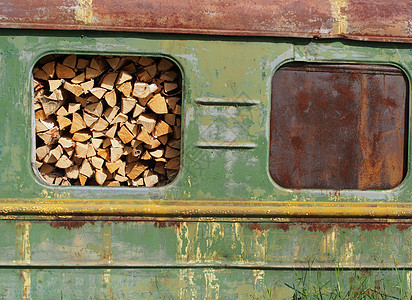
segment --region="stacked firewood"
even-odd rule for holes
[[[66,55],[50,55],[41,59],[33,69],[33,76],[36,142],[36,165],[42,177],[50,184],[64,185],[139,186],[162,186],[172,181],[177,175],[180,165],[181,111],[181,77],[177,67],[169,60],[164,58]]]

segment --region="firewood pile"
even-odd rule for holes
[[[172,181],[177,175],[180,165],[181,111],[181,75],[175,64],[166,58],[137,57],[66,55],[50,55],[41,59],[33,69],[33,75],[36,145],[36,164],[39,172],[46,182],[56,185],[84,185],[149,187],[162,186]]]

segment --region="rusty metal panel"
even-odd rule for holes
[[[149,32],[186,33],[232,35],[335,38],[339,37],[360,40],[411,42],[411,29],[410,16],[412,12],[412,6],[410,1],[401,2],[393,0],[366,1],[358,0],[331,0],[327,1],[289,0],[271,2],[262,0],[225,1],[221,2],[212,0],[202,1],[158,1],[148,0],[140,1],[74,0],[63,1],[49,0],[36,1],[24,0],[20,1],[0,1],[0,27],[7,28],[54,29],[73,30],[103,30]]]
[[[272,89],[271,140],[270,153],[270,171],[273,178],[280,186],[291,188],[371,189],[390,189],[399,184],[403,178],[406,170],[405,161],[406,130],[405,125],[407,84],[404,76],[400,70],[389,66],[334,64],[305,64],[293,63],[285,66],[274,74]]]

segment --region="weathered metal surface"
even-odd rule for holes
[[[82,217],[56,218],[19,217],[14,219],[2,219],[0,230],[5,238],[2,243],[2,255],[0,259],[0,295],[7,299],[74,298],[125,299],[139,295],[146,299],[160,298],[183,299],[215,298],[234,299],[255,297],[273,299],[266,294],[270,288],[275,299],[292,299],[293,291],[285,284],[299,286],[299,279],[306,274],[309,286],[317,282],[320,286],[327,285],[329,292],[339,283],[343,287],[360,276],[366,287],[375,289],[377,284],[390,295],[411,295],[412,255],[411,249],[412,220],[356,219],[347,219],[339,221],[335,219],[227,219],[211,218],[207,219],[163,218]]]
[[[304,0],[269,1],[259,0],[228,1],[222,2],[210,0],[206,1],[138,1],[76,0],[63,1],[51,0],[37,1],[26,0],[22,1],[1,1],[0,6],[0,25],[4,28],[99,30],[172,33],[186,33],[231,35],[334,38],[340,37],[358,40],[367,40],[401,42],[411,42],[411,28],[410,17],[412,13],[412,6],[409,1],[381,0],[377,1],[351,0],[308,1]]]
[[[406,130],[407,82],[402,72],[394,67],[371,65],[321,64],[292,63],[286,65],[276,72],[273,78],[272,92],[271,139],[269,169],[273,178],[279,185],[289,188],[363,189],[389,189],[399,185],[406,171],[406,158],[405,147],[407,139]]]

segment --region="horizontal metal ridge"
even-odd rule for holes
[[[195,100],[195,103],[202,105],[224,106],[252,106],[259,105],[261,101],[257,100],[249,99],[229,98],[218,98],[200,97]]]
[[[249,142],[245,141],[200,141],[197,143],[197,147],[202,148],[223,148],[244,149],[252,149],[257,147],[258,146],[254,143]]]

